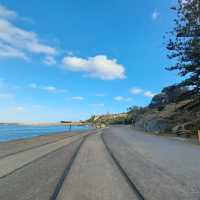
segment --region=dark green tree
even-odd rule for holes
[[[180,86],[189,86],[196,95],[200,95],[200,0],[178,0],[177,6],[171,8],[176,12],[177,16],[175,20],[175,26],[171,32],[169,32],[170,38],[167,45],[167,48],[169,51],[168,57],[171,59],[175,59],[175,65],[167,68],[169,70],[178,70],[180,76],[185,77],[184,81],[181,82]]]

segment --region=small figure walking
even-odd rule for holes
[[[69,132],[71,132],[72,125],[70,123],[69,128]]]

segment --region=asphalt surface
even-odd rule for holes
[[[81,141],[76,142],[71,144],[63,147],[49,154],[26,165],[13,173],[12,174],[0,179],[0,199],[3,200],[49,200],[58,183],[61,176],[62,176],[63,172],[70,161],[74,153],[78,147]]]
[[[114,126],[109,128],[98,130],[98,134],[89,135],[84,141],[83,137],[89,133],[71,135],[67,139],[65,134],[57,136],[39,137],[28,140],[22,140],[4,143],[0,143],[0,152],[3,150],[2,154],[0,153],[0,200],[46,200],[50,199],[56,190],[58,195],[56,199],[63,200],[128,200],[140,199],[151,200],[200,200],[200,161],[199,156],[200,150],[200,146],[170,138],[157,136],[140,132],[125,126]],[[137,189],[144,198],[139,198],[136,194]]]
[[[86,132],[64,132],[66,133],[61,133],[49,135],[40,136],[32,138],[27,139],[23,139],[11,141],[5,142],[0,142],[0,159],[9,155],[14,154],[17,152],[25,151],[25,150],[37,147],[54,142],[64,139],[68,137],[74,136],[78,134],[83,135],[88,133]]]
[[[146,199],[151,200],[200,200],[200,161],[199,157],[200,153],[200,146],[168,138],[151,135],[136,131],[127,127],[122,127],[113,127],[104,131],[103,137],[116,158],[127,173],[130,178],[136,185]]]
[[[16,170],[41,157],[62,147],[74,142],[78,140],[82,136],[73,136],[75,137],[66,138],[53,143],[48,144],[35,148],[25,151],[8,156],[1,159],[0,160],[0,178],[4,177],[4,176],[8,175]]]
[[[134,192],[108,153],[105,147],[99,134],[88,137],[81,148],[79,153],[73,164],[71,169],[61,189],[57,199],[60,200],[125,200],[136,200],[137,198]]]

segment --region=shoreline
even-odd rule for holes
[[[63,123],[60,122],[0,122],[0,125],[15,125],[30,126],[71,126],[69,125],[74,126],[84,126],[89,125],[88,123],[80,122]]]
[[[22,141],[31,140],[37,138],[39,138],[54,137],[59,136],[57,137],[65,135],[68,136],[70,135],[83,133],[88,131],[90,130],[78,130],[76,131],[67,131],[57,132],[45,134],[38,135],[31,137],[27,137],[15,139],[12,140],[0,141],[0,146],[3,143],[9,143],[13,142]]]
[[[47,123],[49,124],[45,124],[37,125],[39,124],[31,125],[21,125],[15,124],[11,125],[11,124],[2,125],[0,129],[0,143],[4,142],[17,140],[24,139],[28,139],[40,136],[50,135],[54,135],[66,133],[69,134],[73,132],[82,132],[87,131],[93,129],[92,127],[84,125],[69,125],[59,124],[59,126],[58,126],[54,123],[55,124],[50,123],[52,124]]]

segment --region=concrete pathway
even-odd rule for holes
[[[79,140],[71,144],[63,147],[40,158],[24,166],[13,173],[5,177],[0,179],[0,200],[49,200],[53,193],[64,171],[69,164],[73,155],[76,151],[79,146],[81,141]]]
[[[118,127],[112,127],[105,130],[103,135],[106,142],[116,158],[127,173],[129,177],[137,186],[145,198],[145,199],[152,200],[200,200],[200,161],[199,157],[200,153],[200,146],[167,138],[143,133],[127,127]]]
[[[126,181],[126,180],[106,150],[101,138],[100,135],[94,135],[88,137],[84,143],[78,155],[75,160],[69,173],[61,189],[57,199],[60,200],[125,200],[132,200],[137,199],[132,189]]]
[[[47,144],[49,144],[64,139],[78,135],[86,135],[92,131],[88,131],[86,132],[69,132],[45,135],[35,137],[31,138],[22,139],[5,142],[0,142],[0,159],[7,156],[20,152],[34,148]]]
[[[4,176],[8,175],[18,169],[39,158],[62,147],[78,140],[83,136],[75,136],[73,137],[67,138],[59,141],[41,146],[37,148],[32,149],[15,154],[8,156],[4,158],[0,159],[0,178],[4,177]]]

